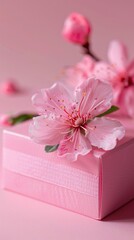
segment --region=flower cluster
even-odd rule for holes
[[[81,14],[81,18],[79,16],[79,14],[75,13],[69,16],[66,21],[63,29],[63,33],[66,32],[66,34],[63,34],[65,38],[69,40],[82,46],[85,52],[85,56],[83,58],[81,62],[70,68],[65,71],[65,82],[67,79],[67,84],[72,85],[72,79],[75,86],[77,85],[89,77],[93,76],[100,79],[105,82],[111,84],[113,89],[113,104],[119,106],[120,110],[120,114],[130,116],[128,117],[134,118],[134,59],[130,63],[128,59],[128,54],[126,46],[121,42],[117,40],[111,41],[108,50],[108,62],[102,61],[92,53],[91,49],[91,45],[89,39],[89,32],[84,31],[84,29],[87,29],[87,20],[84,25],[85,16],[84,18]],[[70,37],[70,32],[72,37],[74,31],[76,36],[80,36],[88,40],[83,45],[83,42],[77,41]],[[72,21],[72,16],[75,16],[75,27]],[[80,19],[82,19],[81,22],[80,24]],[[77,29],[76,26],[76,21],[77,23]],[[90,29],[90,23],[89,26]],[[66,26],[69,25],[69,27]]]
[[[68,159],[73,160],[77,160],[79,155],[86,155],[91,153],[99,158],[102,152],[113,149],[116,145],[118,140],[121,140],[125,134],[125,130],[121,123],[118,121],[106,116],[110,113],[119,109],[112,104],[116,104],[122,108],[123,103],[123,109],[133,117],[134,111],[131,105],[132,103],[134,107],[133,93],[134,86],[133,69],[134,63],[127,64],[126,48],[117,41],[112,42],[108,51],[109,63],[98,60],[100,59],[92,53],[89,39],[91,32],[91,28],[90,24],[86,18],[79,14],[74,13],[69,16],[65,22],[63,30],[63,36],[73,43],[81,45],[84,50],[85,55],[82,60],[74,66],[65,69],[62,81],[56,82],[51,88],[43,89],[32,97],[32,101],[38,113],[38,116],[33,118],[33,122],[30,126],[30,133],[31,137],[36,143],[43,144],[47,153],[57,150],[58,156],[64,156]]]

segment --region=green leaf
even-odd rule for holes
[[[10,120],[12,125],[15,125],[26,121],[32,119],[32,118],[38,116],[36,114],[30,113],[31,114],[23,113],[25,114],[21,114],[14,117],[10,117],[12,118]]]
[[[120,109],[118,107],[113,105],[114,106],[110,106],[112,107],[103,113],[96,116],[97,117],[102,117],[106,115],[110,114]]]
[[[47,153],[56,151],[58,149],[59,145],[60,144],[54,145],[53,146],[49,145],[47,145],[45,146],[45,150]]]

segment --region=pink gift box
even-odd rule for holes
[[[42,145],[35,144],[29,137],[28,132],[29,122],[24,123],[14,127],[4,130],[3,135],[3,186],[4,188],[53,205],[97,219],[101,219],[134,198],[134,135],[133,122],[127,120],[127,133],[125,138],[119,143],[115,149],[104,154],[102,159],[97,159],[89,154],[85,157],[80,157],[77,162],[72,162],[65,159],[57,157],[56,152],[50,153],[45,153]]]

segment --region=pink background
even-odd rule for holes
[[[57,79],[60,73],[62,66],[74,63],[81,59],[80,49],[64,41],[60,34],[61,32],[64,20],[69,13],[73,11],[77,11],[89,17],[94,29],[92,39],[94,49],[101,57],[106,58],[106,54],[109,41],[115,38],[120,39],[126,43],[129,47],[130,57],[134,56],[134,36],[133,32],[134,16],[134,0],[106,0],[73,0],[18,0],[0,0],[0,81],[6,80],[9,76],[18,80],[19,84],[27,90],[24,94],[19,95],[15,97],[7,97],[0,95],[0,112],[7,112],[11,113],[20,112],[26,110],[32,110],[30,99],[32,92],[37,88],[49,86]],[[18,240],[42,240],[46,239],[51,240],[75,240],[85,240],[90,239],[94,240],[98,239],[101,240],[110,239],[134,240],[134,201],[125,206],[114,213],[101,222],[97,221],[42,203],[8,192],[0,190],[0,240],[7,240],[11,239]]]

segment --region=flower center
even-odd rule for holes
[[[126,76],[128,77],[122,77],[121,80],[122,84],[123,82],[124,88],[126,88],[130,86],[134,85],[133,80],[134,79],[130,76]]]
[[[76,127],[78,127],[82,125],[83,125],[84,122],[82,118],[80,117],[78,117],[75,121],[74,123]]]

